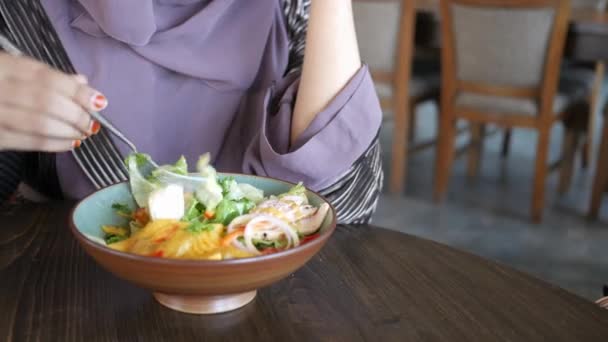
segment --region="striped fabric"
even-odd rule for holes
[[[76,73],[74,68],[43,8],[38,0],[21,0],[17,1],[0,1],[0,13],[13,38],[16,45],[26,54],[36,59],[44,62],[64,72],[72,74]],[[123,163],[123,159],[103,128],[100,133],[85,140],[79,148],[72,151],[75,159],[87,177],[97,189],[127,180],[127,173]],[[52,165],[52,163],[46,162],[44,164]]]
[[[336,183],[320,192],[324,196],[330,201],[336,210],[338,218],[338,222],[342,224],[356,224],[369,223],[377,205],[383,183],[383,174],[380,143],[377,136],[370,147]]]
[[[380,146],[377,136],[366,152],[331,186],[319,192],[329,199],[338,212],[338,222],[342,224],[368,223],[376,207],[383,180]],[[76,73],[67,55],[38,0],[20,0],[18,1],[0,1],[0,31],[8,29],[14,42],[27,54],[67,73]],[[20,181],[28,180],[40,190],[57,191],[56,181],[48,181],[56,178],[54,171],[54,158],[44,153],[31,153],[1,152],[0,157],[0,199],[6,199],[16,188]],[[82,170],[96,188],[104,187],[128,179],[120,154],[103,128],[101,133],[88,139],[77,149],[72,152]],[[300,71],[303,60],[310,0],[282,0],[290,41],[290,57],[288,73]],[[34,155],[34,164],[28,161],[27,155]]]
[[[25,157],[22,153],[12,152],[4,152],[0,154],[0,199],[4,200],[10,197],[15,191],[22,178],[24,177],[23,173],[24,169]]]
[[[296,72],[300,70],[303,63],[305,46],[305,40],[307,29],[308,18],[310,6],[310,0],[283,0],[283,10],[284,10],[288,36],[289,38],[289,52],[290,52],[288,68],[288,73],[292,72]]]

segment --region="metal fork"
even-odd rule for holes
[[[139,153],[134,143],[129,139],[109,121],[109,120],[99,113],[94,111],[88,111],[88,113],[91,117],[97,121],[128,146],[134,153]],[[0,46],[8,53],[14,56],[22,56],[25,55],[4,36],[5,35],[0,34]],[[158,169],[158,165],[152,160],[149,161]]]
[[[187,176],[178,174],[165,170],[157,177],[164,183],[174,183],[181,184],[185,188],[191,190],[196,189],[197,186],[204,181],[204,178],[190,175]],[[104,116],[97,112],[89,111],[88,114],[128,146],[133,153],[139,153],[134,143],[129,139]],[[13,56],[22,56],[25,55],[4,36],[4,35],[0,34],[0,47]],[[154,170],[159,168],[159,165],[150,158],[147,159],[148,165],[142,165],[139,167],[141,171],[144,171],[144,176],[151,174]],[[98,151],[97,147],[94,148]]]
[[[43,61],[59,70],[69,74],[76,72],[47,15],[39,0],[22,0],[18,1],[0,1],[0,14],[5,20],[7,31],[11,34],[16,46],[20,46],[22,51],[33,58]],[[104,128],[96,135],[90,137],[83,142],[80,148],[71,151],[74,160],[91,183],[97,189],[128,180],[128,171],[124,161],[124,157],[116,147],[115,143],[109,137],[108,130]]]
[[[122,141],[135,153],[139,152],[138,151],[134,143],[131,141],[119,130],[106,118],[98,112],[90,111],[89,110],[88,114],[106,128],[117,137]],[[23,53],[7,39],[4,35],[0,34],[0,46],[8,53],[14,56],[23,56]],[[158,167],[158,165],[155,166]]]

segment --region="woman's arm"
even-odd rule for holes
[[[314,119],[317,113],[321,111],[346,84],[361,66],[356,37],[352,9],[352,0],[312,0],[306,40],[306,47],[302,72],[301,80],[293,114],[291,132],[291,138],[292,144]]]

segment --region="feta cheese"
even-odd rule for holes
[[[184,188],[180,185],[174,184],[152,191],[148,200],[148,207],[151,219],[153,220],[166,219],[173,219],[178,220],[182,218],[185,212],[185,207]]]

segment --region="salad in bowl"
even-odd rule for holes
[[[84,249],[100,266],[116,276],[151,291],[158,302],[172,309],[184,312],[200,314],[220,313],[239,308],[254,300],[258,289],[271,285],[299,269],[323,248],[336,228],[336,213],[324,198],[301,185],[270,178],[244,174],[218,173],[209,163],[209,155],[200,157],[193,173],[189,173],[186,159],[180,158],[175,164],[156,167],[147,155],[134,154],[125,158],[130,177],[129,182],[116,184],[99,190],[79,202],[75,207],[70,218],[70,227],[77,240]]]
[[[317,208],[309,203],[305,187],[301,184],[294,186],[286,192],[276,195],[265,196],[264,191],[246,183],[239,183],[231,176],[220,178],[209,162],[209,155],[203,155],[196,164],[200,182],[194,185],[178,181],[163,181],[163,173],[189,176],[186,159],[182,156],[175,164],[162,166],[145,176],[141,173],[141,167],[147,165],[150,157],[143,154],[131,154],[126,161],[130,176],[130,187],[137,207],[118,202],[111,205],[116,214],[128,220],[123,226],[102,225],[105,243],[114,250],[153,257],[184,259],[197,259],[218,260],[251,257],[280,252],[315,239],[330,206],[325,202]]]

